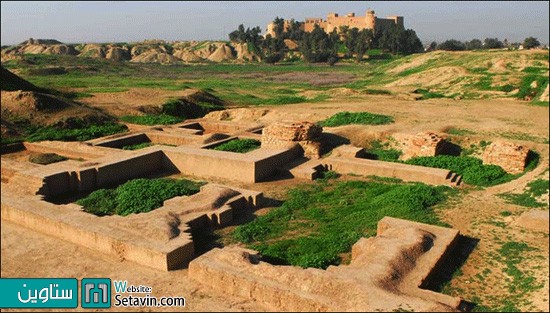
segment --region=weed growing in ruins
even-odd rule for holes
[[[165,114],[155,115],[147,114],[149,115],[129,115],[120,117],[120,120],[129,123],[143,125],[169,125],[179,123],[183,121],[183,118]]]
[[[236,239],[247,244],[251,248],[259,250],[265,259],[275,263],[295,265],[305,267],[325,268],[332,264],[338,264],[340,260],[339,255],[350,251],[351,247],[359,238],[375,235],[378,221],[385,215],[433,224],[443,225],[430,208],[445,199],[448,192],[452,192],[451,188],[444,186],[434,187],[418,183],[412,184],[387,184],[378,182],[321,180],[317,183],[296,188],[289,191],[288,200],[281,206],[249,223],[237,227],[233,234]]]
[[[372,125],[378,125],[389,124],[395,122],[391,116],[375,114],[367,112],[340,112],[336,114],[323,121],[319,122],[320,126],[333,127],[353,124]]]
[[[101,189],[93,192],[86,197],[75,202],[82,206],[84,211],[100,216],[113,214],[125,216],[134,213],[141,213],[148,212],[162,206],[164,201],[177,196],[191,195],[198,192],[201,184],[193,181],[183,179],[177,180],[160,178],[158,179],[137,179],[131,180],[121,185],[114,189]]]
[[[538,202],[536,198],[541,196],[549,191],[549,180],[537,179],[527,184],[527,188],[524,192],[520,194],[516,194],[510,193],[499,194],[500,197],[504,199],[509,203],[532,208],[543,207],[547,205],[543,203]]]
[[[37,154],[29,156],[29,161],[33,163],[44,165],[45,165],[62,161],[67,160],[67,158],[63,156],[53,153],[40,153],[42,154]]]
[[[26,138],[27,141],[32,142],[48,140],[71,141],[82,141],[128,131],[127,127],[124,125],[112,122],[107,122],[102,124],[82,125],[72,128],[61,128],[52,126],[40,128],[30,129]]]
[[[246,153],[259,148],[261,146],[261,142],[257,140],[251,139],[236,139],[222,144],[213,148],[213,150],[233,152],[240,153]]]
[[[122,149],[125,150],[136,150],[152,146],[154,144],[150,142],[142,142],[144,143],[140,143],[131,145],[123,146]]]
[[[491,186],[507,182],[517,177],[517,175],[510,174],[503,170],[500,166],[494,165],[484,165],[481,160],[477,158],[466,156],[456,157],[458,156],[439,155],[432,157],[416,157],[406,161],[405,163],[415,165],[438,168],[448,169],[462,176],[465,183],[468,184],[482,186]]]

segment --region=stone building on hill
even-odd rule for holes
[[[399,27],[404,27],[404,18],[401,16],[392,16],[385,18],[380,18],[376,17],[374,10],[366,10],[365,16],[356,16],[355,13],[349,13],[343,16],[336,13],[329,13],[326,20],[319,18],[306,18],[305,21],[300,23],[300,28],[306,32],[311,32],[314,28],[316,24],[328,33],[343,26],[348,26],[349,28],[370,29],[374,32],[380,31],[395,25]],[[275,25],[273,22],[267,25],[267,30],[266,35],[268,34],[275,38]],[[284,31],[287,31],[290,24],[290,20],[284,20]]]

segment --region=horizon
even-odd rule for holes
[[[549,45],[549,1],[511,2],[443,2],[432,1],[412,2],[302,2],[285,3],[273,2],[80,2],[11,2],[1,1],[1,46],[15,45],[29,39],[55,39],[66,44],[124,42],[139,42],[145,40],[185,41],[228,40],[228,34],[242,24],[246,27],[260,26],[264,35],[268,23],[277,17],[302,21],[307,17],[319,17],[325,19],[329,12],[343,14],[353,12],[360,16],[368,9],[373,9],[378,17],[397,15],[404,17],[405,28],[415,30],[425,47],[433,41],[440,42],[450,39],[465,41],[476,39],[495,38],[521,43],[526,37],[536,37],[542,45]]]

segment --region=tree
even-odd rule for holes
[[[497,38],[486,38],[484,41],[484,48],[487,49],[496,49],[503,48],[504,46],[504,44]]]
[[[327,33],[317,25],[315,25],[313,30],[309,33],[305,33],[301,41],[300,40],[299,48],[303,56],[305,61],[309,63],[322,62],[326,62],[330,61],[332,64],[337,61],[336,45],[333,42]]]
[[[452,39],[448,40],[447,40],[438,45],[438,50],[455,51],[462,51],[466,49],[466,47],[464,43],[460,41]]]
[[[437,43],[434,41],[432,41],[429,46],[427,50],[427,52],[429,52],[433,51],[437,49]]]
[[[483,48],[483,43],[478,39],[473,39],[470,41],[465,43],[465,46],[466,50],[478,50]]]
[[[273,22],[274,24],[274,34],[276,38],[278,38],[282,36],[284,31],[284,19],[282,18],[276,17]]]
[[[368,49],[370,49],[373,41],[374,35],[371,29],[364,29],[359,32],[358,36],[354,50],[354,52],[356,55],[356,62],[360,62],[363,58],[364,55]]]
[[[526,37],[523,43],[524,50],[525,49],[531,49],[540,46],[540,42],[536,39],[538,38],[530,37]]]

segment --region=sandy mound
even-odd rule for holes
[[[468,72],[464,68],[460,67],[452,66],[446,66],[428,70],[410,75],[393,82],[386,85],[386,87],[417,85],[429,87],[430,86],[437,86],[448,87],[455,81],[459,78],[467,76]]]
[[[514,224],[525,228],[537,231],[542,231],[548,233],[549,231],[549,211],[545,210],[531,210],[521,214],[515,221]]]
[[[267,109],[237,108],[239,109],[229,109],[227,110],[210,112],[210,113],[204,116],[205,119],[216,120],[220,121],[225,120],[229,120],[237,122],[241,121],[245,121],[249,122],[251,121],[255,121],[266,115],[270,111]]]
[[[156,49],[151,49],[136,56],[131,59],[130,62],[141,63],[176,63],[181,60],[171,55],[159,48],[154,48]]]
[[[178,50],[174,52],[173,56],[182,60],[186,62],[199,62],[203,60],[203,59],[195,54],[191,51],[185,50]]]
[[[214,62],[221,62],[229,60],[231,60],[234,58],[233,53],[233,51],[230,46],[229,46],[225,44],[218,46],[218,47],[207,59]]]
[[[79,55],[79,56],[84,57],[100,58],[104,58],[106,54],[106,52],[105,48],[100,45],[94,44],[86,44],[82,49]]]
[[[219,46],[224,44],[222,44],[209,42],[201,42],[191,47],[191,48],[194,53],[200,57],[204,59],[208,58]]]
[[[441,57],[441,53],[439,52],[433,52],[429,53],[423,54],[419,56],[410,56],[411,60],[410,61],[397,66],[396,67],[389,70],[387,71],[390,73],[396,74],[404,71],[410,69],[423,65],[429,61],[432,60],[437,59]]]
[[[254,52],[249,50],[248,44],[246,43],[234,43],[233,46],[236,52],[237,56],[237,60],[250,61],[261,61],[261,58]]]
[[[1,118],[6,121],[21,120],[27,120],[30,124],[46,126],[60,123],[62,124],[69,118],[80,118],[86,121],[102,121],[110,119],[107,115],[95,109],[89,108],[59,97],[43,93],[30,91],[1,91],[1,98],[2,105],[1,112]]]
[[[52,46],[44,45],[29,45],[21,47],[18,52],[22,54],[44,54],[67,55],[77,55],[78,53],[74,48],[74,47],[62,44],[57,45],[50,45]]]
[[[21,90],[26,91],[40,91],[40,89],[29,82],[12,73],[8,70],[2,67],[1,68],[1,72],[0,80],[1,84],[0,86],[0,90],[11,91]],[[2,106],[4,105],[2,102]]]
[[[488,70],[488,72],[493,73],[502,73],[507,71],[506,64],[506,60],[502,59],[495,59],[497,60],[492,60],[492,64]]]
[[[130,58],[130,54],[128,50],[124,48],[118,47],[112,47],[110,48],[109,48],[105,56],[106,59],[109,59],[115,61],[122,61],[129,60]]]

